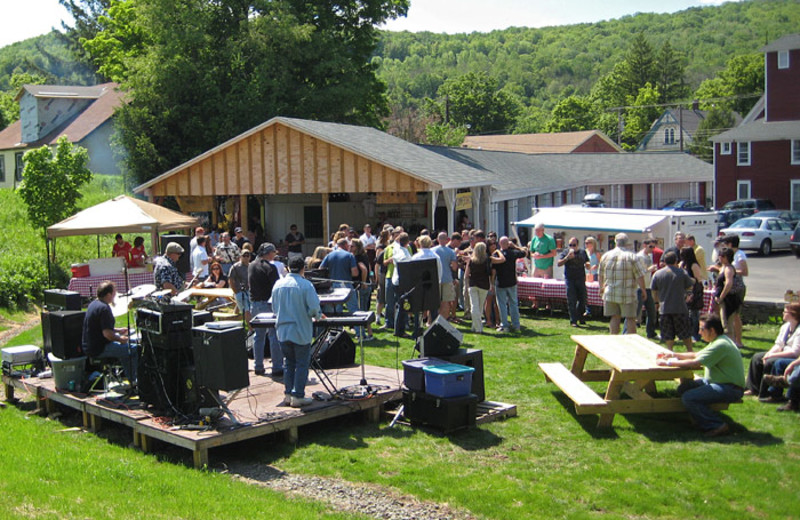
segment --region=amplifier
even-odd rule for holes
[[[62,310],[77,311],[81,310],[81,300],[80,293],[62,289],[50,289],[44,291],[44,301],[45,307],[49,310]]]
[[[186,306],[182,309],[171,309],[167,312],[164,311],[169,307],[165,305],[156,310],[149,308],[141,308],[137,309],[136,323],[138,331],[154,333],[158,335],[181,331],[190,331],[193,323],[192,310],[191,306]]]
[[[193,328],[193,346],[197,385],[216,390],[230,391],[249,386],[248,361],[244,328],[240,326],[226,329],[213,329],[205,326]]]
[[[423,424],[440,429],[447,433],[458,429],[474,427],[476,423],[478,397],[472,394],[466,396],[447,398],[436,397],[429,394],[403,390],[403,414],[412,425]]]

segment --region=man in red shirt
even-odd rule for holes
[[[130,262],[130,252],[132,247],[130,243],[124,240],[121,234],[117,234],[115,238],[116,241],[112,249],[112,257],[119,257],[123,258],[127,266]]]

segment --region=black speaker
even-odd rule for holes
[[[61,359],[69,359],[82,356],[82,340],[83,324],[86,312],[82,311],[54,311],[41,313],[44,353],[52,353]]]
[[[173,415],[178,411],[183,411],[183,404],[186,400],[187,391],[194,387],[194,370],[191,364],[191,358],[187,356],[188,350],[167,349],[155,348],[143,338],[139,359],[137,388],[141,401],[150,404],[160,411],[169,415]]]
[[[214,317],[212,313],[208,311],[202,310],[192,310],[192,327],[199,327],[209,322],[214,321]]]
[[[481,402],[485,400],[485,389],[482,350],[478,349],[459,348],[454,354],[437,356],[444,361],[474,368],[470,392],[478,397],[478,401]]]
[[[399,271],[398,300],[401,295],[407,294],[406,299],[409,305],[408,311],[414,313],[428,311],[434,312],[438,311],[440,303],[438,270],[436,258],[423,258],[396,263],[396,267]]]
[[[330,330],[328,333],[312,346],[312,352],[313,360],[319,364],[323,369],[328,369],[354,365],[356,349],[355,344],[346,331],[342,330]]]
[[[182,246],[184,251],[176,263],[177,270],[184,276],[191,270],[190,261],[191,255],[190,244],[192,237],[185,235],[162,235],[160,238],[160,249],[162,256],[164,253],[167,245],[171,242],[175,242]]]
[[[441,429],[446,433],[463,428],[475,427],[476,422],[478,398],[472,394],[465,396],[446,398],[437,397],[429,394],[407,390],[403,390],[403,414],[412,425],[423,424]]]
[[[81,300],[80,293],[62,289],[50,289],[44,291],[44,303],[47,310],[55,311],[60,310],[77,311],[81,310]]]
[[[197,380],[197,385],[216,390],[231,391],[249,386],[248,365],[248,360],[245,339],[245,331],[243,327],[238,327],[227,329],[210,329],[206,327],[197,327],[193,329],[194,357]]]
[[[463,334],[448,321],[439,315],[433,323],[424,331],[422,335],[417,341],[416,347],[420,352],[422,357],[440,357],[455,354],[458,350],[463,339]]]

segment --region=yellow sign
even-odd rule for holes
[[[472,207],[472,196],[471,192],[465,192],[456,194],[456,201],[455,210],[457,211],[471,209]]]

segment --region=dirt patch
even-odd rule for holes
[[[37,311],[26,316],[24,321],[20,322],[8,320],[0,317],[0,325],[9,328],[1,332],[0,333],[0,347],[4,346],[7,343],[13,338],[21,333],[31,329],[40,324],[40,318]]]

